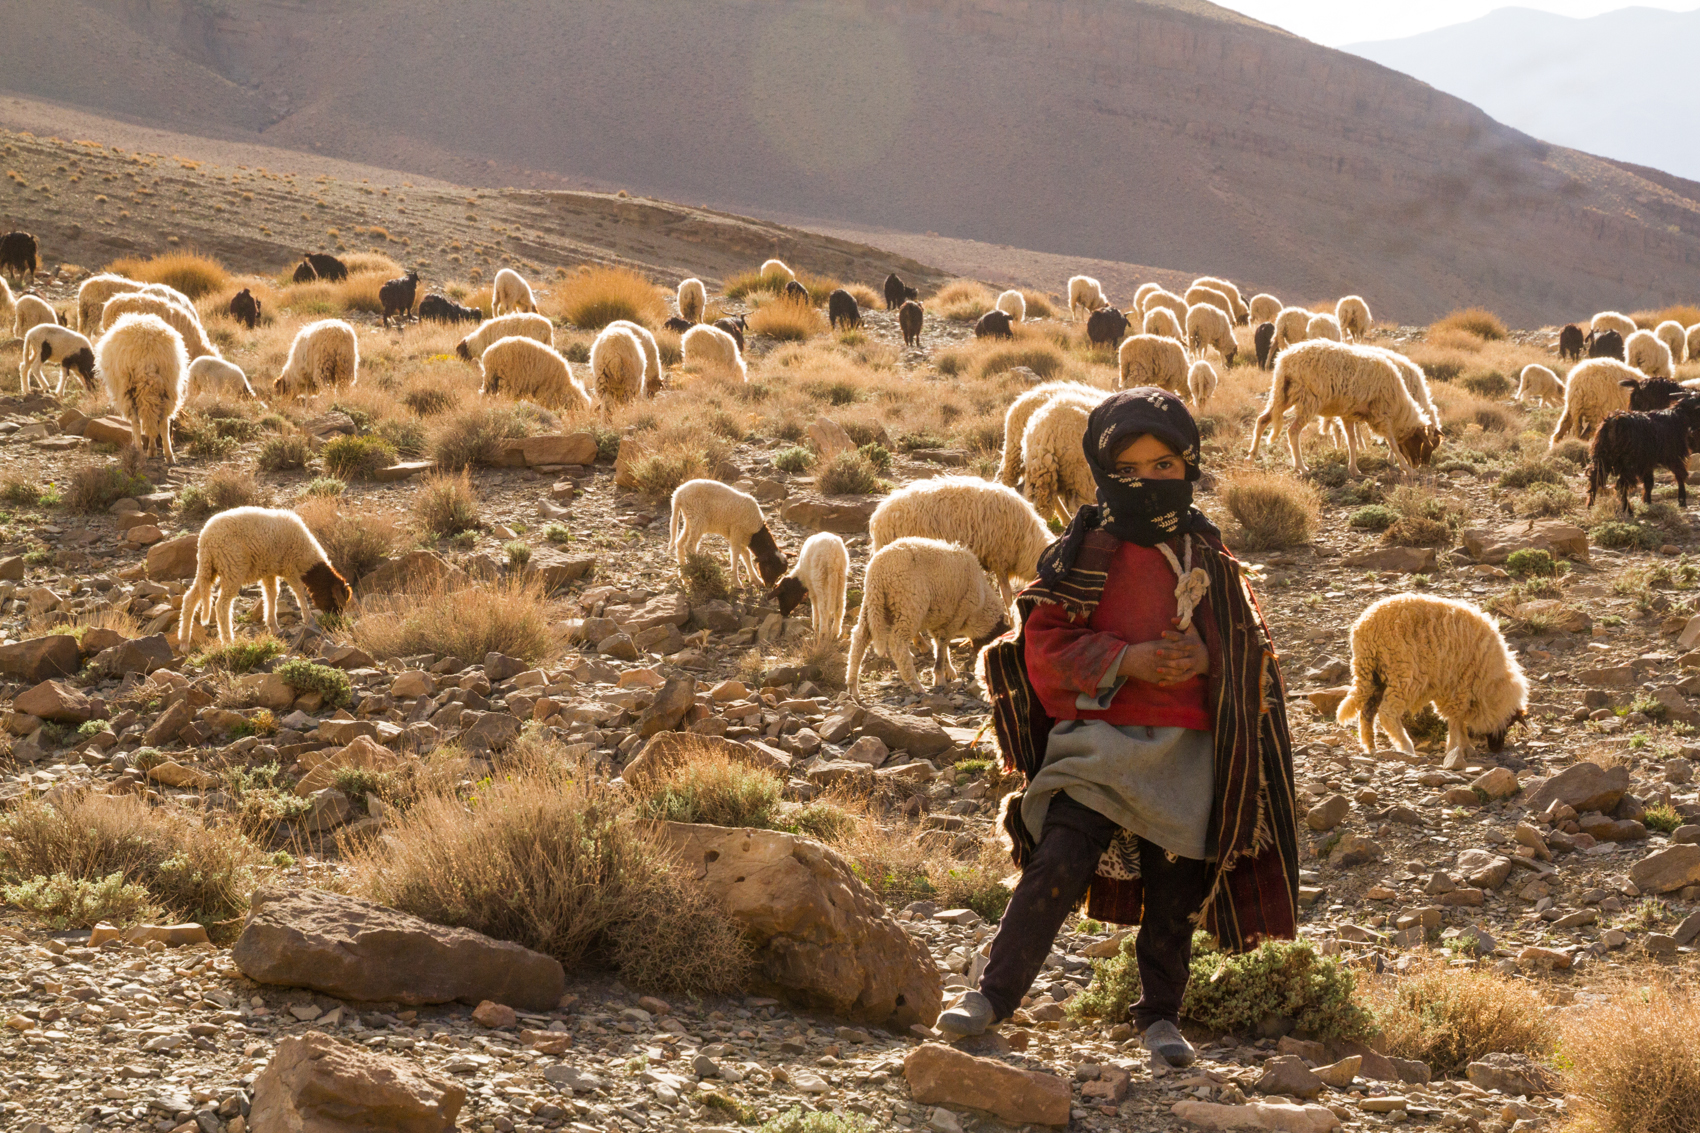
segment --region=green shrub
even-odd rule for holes
[[[147,494],[153,487],[145,477],[132,475],[116,464],[80,467],[72,476],[65,495],[66,506],[73,511],[86,513],[106,510],[119,499]]]
[[[613,463],[618,455],[620,443],[620,434],[612,429],[598,425],[589,429],[597,441],[597,461],[604,463]]]
[[[842,494],[870,494],[878,491],[879,483],[873,464],[859,452],[854,453],[844,452],[835,458],[822,470],[817,478],[818,487],[822,493],[831,495]]]
[[[316,692],[329,704],[335,707],[347,707],[352,698],[352,684],[347,674],[339,669],[298,658],[294,658],[277,667],[274,672],[299,693]]]
[[[547,541],[556,544],[564,544],[572,541],[573,537],[571,530],[563,524],[557,523],[552,523],[544,528],[542,535]]]
[[[414,502],[414,516],[421,530],[432,536],[443,537],[475,530],[481,525],[477,494],[466,471],[456,476],[434,474],[425,478]]]
[[[162,917],[164,912],[152,901],[146,886],[125,882],[123,873],[115,872],[97,880],[74,878],[64,873],[34,877],[0,889],[5,900],[60,930],[72,928],[89,928],[102,921],[121,926]]]
[[[344,480],[372,478],[378,471],[397,462],[397,451],[389,441],[377,436],[340,436],[326,443],[321,451],[324,467],[329,474]]]
[[[657,820],[737,827],[773,828],[780,803],[783,782],[771,773],[723,757],[694,758],[663,775],[647,778],[635,789],[637,814]]]
[[[385,419],[375,428],[375,436],[389,443],[400,457],[411,460],[421,458],[429,448],[428,433],[423,423],[416,420],[396,417]]]
[[[233,508],[265,504],[267,496],[249,472],[231,465],[224,465],[213,469],[203,481],[184,488],[178,499],[179,512],[185,519],[196,520]]]
[[[1451,532],[1449,525],[1443,521],[1423,516],[1404,516],[1385,530],[1382,540],[1390,545],[1399,546],[1425,547],[1442,546],[1450,540]]]
[[[717,556],[699,551],[687,553],[681,572],[689,597],[693,603],[718,599],[723,600],[729,599],[733,592],[729,576]]]
[[[1512,552],[1505,564],[1511,574],[1521,577],[1528,576],[1549,577],[1557,573],[1558,566],[1550,552],[1540,549],[1527,549]]]
[[[1501,486],[1507,488],[1525,488],[1535,483],[1562,484],[1565,480],[1565,473],[1553,465],[1548,459],[1523,460],[1502,475],[1499,480]]]
[[[333,498],[344,494],[347,487],[346,482],[335,477],[316,477],[302,489],[302,496],[310,498],[322,497],[327,498]]]
[[[40,505],[45,491],[37,482],[19,477],[9,477],[0,487],[0,501],[17,507],[32,507]]]
[[[1349,516],[1348,523],[1350,527],[1373,531],[1384,531],[1395,523],[1399,517],[1395,511],[1383,505],[1370,505],[1358,509]]]
[[[858,453],[878,472],[882,474],[889,473],[892,466],[892,456],[888,449],[875,441],[859,446]]]
[[[868,1119],[852,1112],[807,1111],[799,1107],[794,1107],[764,1122],[755,1133],[874,1133],[879,1127]]]
[[[781,471],[795,474],[804,472],[814,464],[817,458],[813,452],[803,446],[791,446],[778,453],[773,460],[773,466]]]
[[[1609,549],[1655,549],[1665,541],[1659,533],[1636,522],[1620,520],[1609,520],[1596,525],[1590,533],[1594,544]]]
[[[521,540],[516,539],[505,543],[503,549],[506,560],[511,567],[518,568],[525,566],[530,560],[533,552],[529,544]]]
[[[192,658],[192,663],[204,667],[211,667],[235,674],[245,674],[253,671],[286,651],[284,644],[270,634],[250,641],[239,641],[230,645],[211,648]]]
[[[1642,821],[1648,829],[1668,834],[1673,832],[1687,821],[1672,807],[1664,803],[1660,803],[1646,809]]]
[[[312,458],[312,451],[306,435],[299,433],[269,437],[261,446],[257,458],[257,465],[262,471],[275,472],[304,468]]]
[[[1507,397],[1512,389],[1512,383],[1504,374],[1496,370],[1478,370],[1467,373],[1459,381],[1466,389],[1480,397],[1494,399]]]

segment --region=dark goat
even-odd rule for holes
[[[1644,504],[1651,505],[1656,469],[1667,468],[1676,480],[1678,507],[1686,507],[1687,460],[1695,448],[1695,432],[1700,429],[1700,395],[1686,392],[1667,408],[1649,412],[1614,412],[1601,424],[1591,444],[1587,504],[1593,507],[1598,491],[1615,475],[1621,507],[1632,514],[1629,498],[1630,487],[1637,479],[1642,483]]]
[[[768,527],[765,525],[750,536],[749,546],[765,585],[771,587],[776,586],[785,575],[789,567],[784,556],[780,551]]]
[[[408,272],[405,276],[387,281],[380,288],[379,297],[383,310],[381,323],[387,328],[392,315],[398,318],[398,323],[403,322],[414,306],[420,276],[416,269]]]
[[[21,284],[31,282],[38,268],[38,245],[35,236],[21,231],[12,231],[0,236],[0,273],[10,278],[15,276]]]
[[[668,317],[662,329],[682,334],[691,329],[695,324],[689,320],[676,316]]]
[[[829,322],[834,329],[838,328],[841,322],[848,328],[859,327],[861,320],[860,309],[855,299],[847,290],[836,289],[828,297]]]
[[[1589,358],[1609,357],[1621,361],[1625,361],[1625,347],[1622,335],[1613,329],[1602,332],[1590,331],[1585,340]]]
[[[906,285],[896,273],[892,273],[887,276],[883,287],[887,310],[900,308],[904,302],[918,300],[918,292],[916,288]]]
[[[296,266],[291,281],[296,284],[302,284],[314,282],[319,278],[311,263],[304,260]]]
[[[898,321],[906,346],[919,346],[925,311],[920,303],[912,299],[903,302],[898,311]]]
[[[737,343],[741,355],[745,348],[745,331],[747,327],[747,320],[745,316],[738,316],[734,317],[724,317],[715,321],[714,326],[732,336]]]
[[[427,294],[419,303],[418,311],[420,319],[449,323],[470,322],[475,324],[482,321],[482,312],[476,308],[461,306],[444,296],[436,294]]]
[[[1254,342],[1259,369],[1267,369],[1272,366],[1274,359],[1272,349],[1276,331],[1275,323],[1271,322],[1263,322],[1257,327],[1254,333]]]
[[[800,303],[806,306],[813,305],[807,287],[793,279],[786,283],[782,296],[786,300]]]
[[[1572,323],[1563,327],[1559,335],[1558,352],[1561,360],[1581,360],[1586,346],[1584,334],[1580,327]]]
[[[992,310],[983,315],[975,324],[974,333],[977,338],[994,337],[1013,338],[1012,319],[1007,313],[997,310]]]
[[[1661,378],[1649,378],[1638,380],[1624,380],[1619,384],[1630,390],[1630,411],[1647,412],[1665,409],[1682,397],[1692,392],[1675,381]]]
[[[318,278],[331,282],[338,282],[346,279],[349,273],[345,264],[337,258],[328,254],[307,253],[304,257],[316,273]]]
[[[262,313],[262,302],[254,296],[248,288],[244,288],[230,299],[227,309],[230,316],[251,330],[256,328]]]
[[[1113,306],[1101,308],[1092,312],[1088,317],[1086,331],[1088,339],[1093,345],[1107,345],[1115,348],[1126,336],[1131,323],[1123,312]]]

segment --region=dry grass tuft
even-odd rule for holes
[[[1642,989],[1626,989],[1616,1002],[1568,1017],[1563,1030],[1563,1052],[1570,1065],[1565,1084],[1574,1116],[1565,1133],[1687,1133],[1700,1127],[1700,1048],[1693,1040],[1700,1027],[1700,1007],[1686,990],[1661,983]]]
[[[484,402],[470,406],[447,417],[429,435],[428,452],[439,468],[449,471],[460,471],[474,465],[493,465],[499,458],[504,442],[527,437],[554,425],[553,416],[527,403]]]
[[[1507,337],[1507,329],[1497,315],[1481,307],[1473,307],[1454,311],[1429,326],[1431,334],[1448,331],[1460,331],[1486,341],[1498,341]]]
[[[747,317],[749,332],[768,336],[783,341],[802,341],[823,333],[828,329],[826,321],[817,309],[799,301],[781,298],[766,303]]]
[[[117,464],[86,465],[77,469],[72,475],[64,493],[64,505],[72,511],[85,513],[103,511],[118,499],[149,493],[153,487],[144,477],[131,474]],[[133,447],[125,452],[137,452]]]
[[[556,611],[539,584],[521,581],[471,584],[446,581],[368,597],[362,601],[360,615],[348,633],[352,642],[378,658],[392,658],[431,653],[479,660],[494,651],[537,663],[558,656],[560,648],[551,629]]]
[[[772,773],[733,761],[719,749],[693,751],[689,759],[657,776],[647,777],[635,790],[635,809],[641,817],[659,820],[736,827],[772,828],[781,804],[782,782]]]
[[[457,475],[434,473],[424,479],[414,502],[414,517],[421,530],[433,536],[444,537],[480,527],[479,495],[464,469]]]
[[[663,292],[646,278],[627,269],[612,267],[585,267],[558,285],[553,304],[560,317],[581,329],[598,330],[617,320],[629,320],[654,329],[666,320],[668,313]]]
[[[228,464],[215,467],[203,480],[184,489],[178,500],[180,514],[187,519],[196,520],[237,507],[263,505],[269,501],[269,495],[256,481],[252,473],[243,468]]]
[[[194,301],[210,293],[231,287],[231,277],[223,265],[214,259],[191,252],[169,252],[148,259],[122,258],[109,263],[103,270],[145,283],[155,283],[170,286]]]
[[[1270,472],[1244,471],[1230,475],[1221,491],[1220,499],[1241,530],[1230,536],[1232,542],[1245,550],[1272,550],[1309,542],[1314,534],[1320,513],[1320,496],[1313,486],[1288,474]]]
[[[313,496],[301,501],[295,509],[321,544],[335,569],[351,584],[372,571],[407,542],[405,534],[392,518],[373,514],[343,514],[335,497]]]
[[[1557,1035],[1541,1001],[1528,985],[1482,971],[1450,969],[1437,966],[1373,985],[1365,996],[1382,1030],[1388,1055],[1425,1061],[1437,1076],[1461,1075],[1469,1063],[1494,1052],[1540,1056],[1552,1052]]]
[[[1640,329],[1652,329],[1664,321],[1675,321],[1687,327],[1700,322],[1700,307],[1692,304],[1675,304],[1656,311],[1639,311],[1631,313],[1630,317]]]
[[[931,312],[942,318],[960,321],[975,321],[995,306],[997,296],[982,284],[971,280],[956,280],[944,286],[929,302]]]

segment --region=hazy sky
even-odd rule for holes
[[[1528,0],[1522,3],[1507,3],[1490,0],[1425,0],[1419,4],[1407,0],[1215,0],[1222,5],[1326,45],[1335,46],[1363,41],[1397,38],[1472,20],[1503,7],[1526,7],[1573,17],[1587,17],[1632,6],[1688,11],[1700,6],[1693,0],[1646,0],[1633,6],[1618,0]]]

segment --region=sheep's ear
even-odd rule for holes
[[[1634,379],[1625,379],[1618,382],[1621,387],[1633,390],[1639,388],[1640,383]]]

